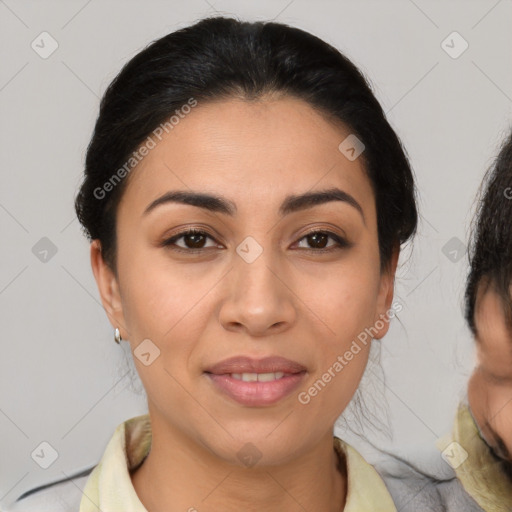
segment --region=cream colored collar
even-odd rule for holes
[[[510,512],[512,508],[512,484],[501,469],[501,462],[493,456],[488,445],[481,436],[477,425],[473,418],[466,402],[462,402],[459,406],[453,429],[453,439],[464,451],[456,446],[463,456],[459,460],[466,459],[455,468],[456,474],[468,494],[487,512]]]
[[[137,495],[131,481],[129,470],[134,469],[143,461],[151,446],[151,427],[149,415],[145,414],[128,420],[118,426],[108,444],[100,462],[91,473],[84,490],[79,512],[147,512]],[[346,457],[348,474],[348,489],[347,500],[344,512],[396,512],[396,507],[383,481],[375,469],[353,448],[339,438],[334,437],[334,446],[338,454]]]

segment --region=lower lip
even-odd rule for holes
[[[217,389],[227,395],[240,404],[250,406],[264,406],[274,404],[289,395],[299,386],[305,375],[305,372],[294,374],[290,374],[276,380],[267,382],[247,382],[235,379],[226,374],[220,375],[206,373]]]

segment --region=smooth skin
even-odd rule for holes
[[[144,339],[151,339],[161,353],[148,367],[133,357],[147,394],[153,434],[151,453],[131,478],[137,493],[148,512],[196,510],[203,512],[249,510],[338,512],[344,508],[347,490],[345,467],[339,468],[333,445],[333,425],[355,393],[367,363],[370,342],[305,406],[296,399],[299,392],[308,389],[351,345],[359,333],[372,326],[391,308],[398,249],[387,269],[381,273],[375,197],[361,157],[350,162],[337,147],[351,133],[344,125],[329,120],[303,101],[287,96],[272,96],[253,102],[235,99],[198,104],[133,170],[117,212],[117,275],[103,262],[99,241],[91,243],[91,263],[104,306],[113,327],[120,327],[122,338],[129,341],[133,352]],[[308,369],[300,389],[271,406],[245,407],[218,391],[204,372],[209,366],[237,354],[258,358],[276,355],[297,361]],[[237,206],[233,216],[179,203],[165,203],[144,214],[152,202],[170,190],[199,191],[224,197]],[[334,187],[354,197],[362,211],[345,201],[329,201],[280,217],[279,208],[286,197]],[[250,235],[264,251],[249,264],[235,250]],[[246,467],[236,454],[248,443],[256,446],[262,457],[254,467]],[[207,233],[198,239],[185,235],[166,248],[161,243],[189,227]],[[339,246],[332,237],[307,237],[310,230],[331,232],[348,242]],[[375,338],[385,336],[390,322],[378,322]]]
[[[468,394],[471,410],[486,441],[498,457],[508,462],[512,469],[512,328],[507,323],[502,301],[497,293],[490,287],[480,286],[475,306],[475,323],[477,332],[476,339],[478,364],[469,382]]]

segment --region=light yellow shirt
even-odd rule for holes
[[[502,470],[500,461],[492,455],[489,447],[481,436],[477,425],[472,416],[467,403],[462,402],[459,406],[453,428],[453,440],[459,444],[464,451],[459,459],[464,461],[455,468],[457,476],[467,493],[487,512],[512,512],[512,484]]]
[[[90,474],[81,499],[79,512],[147,512],[137,495],[130,478],[130,470],[136,468],[143,460],[149,451],[151,443],[151,427],[149,415],[146,414],[129,419],[118,426],[109,442],[99,463]],[[339,456],[345,456],[348,475],[347,497],[344,512],[396,512],[396,508],[384,482],[375,469],[352,447],[338,438],[333,437],[334,447]]]

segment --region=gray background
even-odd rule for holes
[[[216,0],[166,1],[44,1],[0,0],[0,110],[2,170],[0,176],[0,322],[2,333],[0,373],[0,503],[8,504],[29,489],[67,476],[97,463],[116,426],[130,417],[146,412],[145,398],[134,378],[128,344],[116,345],[91,272],[88,245],[74,216],[73,199],[80,181],[84,155],[97,113],[100,96],[124,63],[150,41],[216,11],[249,19],[274,19],[311,31],[345,52],[371,79],[377,96],[407,148],[417,176],[422,217],[414,248],[405,252],[398,274],[397,297],[405,307],[381,345],[385,385],[378,372],[369,376],[367,396],[374,397],[379,417],[385,419],[385,408],[371,386],[384,391],[393,435],[391,439],[370,427],[365,435],[375,443],[426,467],[441,460],[434,443],[450,431],[456,406],[463,395],[474,361],[472,341],[462,318],[462,294],[467,267],[464,252],[473,203],[480,180],[510,122],[512,98],[512,2],[508,1],[329,1],[281,0],[252,2]],[[59,454],[49,469],[42,469],[30,456],[46,440]],[[30,45],[45,30],[59,43],[56,51],[44,60]],[[447,54],[441,43],[456,30],[470,46],[456,59]],[[371,459],[364,440],[352,432],[341,433]],[[452,53],[460,51],[462,41],[451,38]],[[55,248],[44,257],[40,250],[49,245],[47,237]]]

